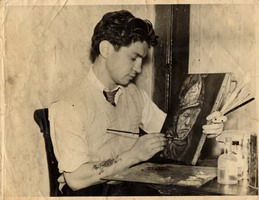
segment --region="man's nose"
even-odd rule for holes
[[[137,59],[137,60],[133,68],[133,70],[137,72],[137,73],[141,73],[142,69],[142,59]]]
[[[189,116],[187,119],[186,117],[185,124],[185,125],[189,125],[190,123],[191,118]]]

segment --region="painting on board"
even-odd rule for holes
[[[162,132],[173,139],[168,140],[162,153],[161,157],[171,160],[183,162],[183,163],[195,165],[199,157],[201,150],[206,138],[206,136],[202,134],[202,126],[207,123],[206,117],[211,113],[219,109],[219,107],[226,94],[226,86],[229,80],[229,74],[220,73],[218,74],[189,74],[180,86],[179,93],[176,97],[176,105],[170,106],[175,109],[169,110],[169,111],[162,129]]]

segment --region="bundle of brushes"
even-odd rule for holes
[[[251,96],[250,92],[245,89],[245,86],[249,83],[250,79],[250,75],[246,75],[243,81],[238,84],[233,92],[229,95],[220,111],[223,114],[221,115],[226,115],[236,110],[253,101],[255,98]]]

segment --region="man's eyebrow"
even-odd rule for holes
[[[146,57],[138,53],[134,53],[135,56],[143,58]]]

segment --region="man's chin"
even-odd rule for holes
[[[132,81],[127,81],[118,83],[117,84],[125,87],[129,85],[131,82]]]
[[[179,134],[178,132],[178,138],[181,140],[185,139],[188,135],[189,134],[189,130],[183,130],[182,132],[181,130]]]
[[[186,144],[186,140],[176,140],[172,142],[179,147],[180,146],[185,146]]]

